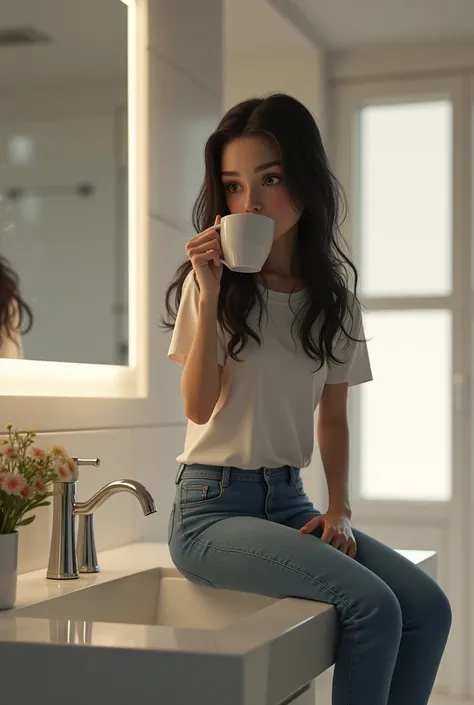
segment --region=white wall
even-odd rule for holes
[[[115,496],[98,510],[95,520],[97,548],[101,550],[137,540],[165,540],[169,510],[174,490],[175,458],[182,448],[185,426],[179,391],[179,369],[165,359],[169,339],[158,328],[164,292],[177,263],[183,259],[185,241],[191,235],[190,210],[202,176],[202,153],[205,139],[214,128],[221,114],[221,0],[204,0],[191,4],[186,0],[149,0],[149,34],[148,47],[150,131],[150,232],[149,255],[150,287],[150,351],[154,413],[149,423],[142,421],[139,427],[133,417],[122,415],[113,428],[104,417],[102,430],[61,433],[49,427],[46,417],[38,443],[45,446],[57,441],[66,446],[72,455],[99,456],[103,460],[100,468],[82,468],[79,484],[79,499],[85,499],[107,482],[124,476],[141,480],[153,494],[159,508],[156,515],[144,519],[137,503],[130,495]],[[35,522],[20,532],[20,572],[47,566],[51,527],[51,510],[39,511]],[[0,424],[8,423],[8,397],[0,398]]]
[[[302,39],[302,48],[289,52],[283,52],[277,48],[272,52],[265,50],[260,53],[237,55],[226,55],[224,63],[223,101],[225,109],[246,98],[278,91],[287,93],[298,99],[311,111],[323,133],[325,129],[326,119],[326,80],[324,52]]]
[[[223,32],[224,58],[223,102],[225,109],[246,98],[271,92],[282,91],[294,96],[306,105],[324,129],[326,106],[326,83],[325,54],[321,47],[307,38],[284,14],[276,9],[272,0],[223,0],[224,18]]]

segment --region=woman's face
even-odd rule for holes
[[[256,213],[267,216],[275,220],[275,240],[291,231],[299,221],[301,214],[292,201],[286,187],[278,150],[272,140],[259,137],[241,137],[228,142],[222,153],[222,172],[221,176],[228,207],[230,213]]]

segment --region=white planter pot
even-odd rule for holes
[[[18,532],[14,532],[9,534],[0,534],[0,609],[9,609],[15,606],[17,586],[18,546]]]

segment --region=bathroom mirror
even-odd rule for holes
[[[0,31],[0,256],[6,258],[20,279],[21,295],[33,312],[33,328],[21,338],[21,357],[30,360],[125,366],[129,364],[128,267],[128,190],[127,31],[129,6],[122,0],[2,0]]]

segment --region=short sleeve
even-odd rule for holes
[[[172,338],[168,352],[168,358],[179,363],[179,364],[184,365],[191,348],[195,335],[198,316],[199,292],[194,277],[193,271],[191,271],[185,280],[183,286],[182,295],[173,332]],[[217,333],[217,358],[218,364],[224,366],[227,356],[225,340],[221,326],[217,323],[218,328]]]
[[[349,291],[348,303],[351,309],[352,315],[347,317],[348,322],[345,327],[352,337],[358,339],[354,341],[349,339],[342,333],[335,347],[334,353],[336,358],[341,361],[341,365],[333,362],[328,363],[327,384],[336,384],[347,383],[351,386],[359,385],[372,380],[373,378],[367,345],[365,339],[361,308],[354,295]]]

